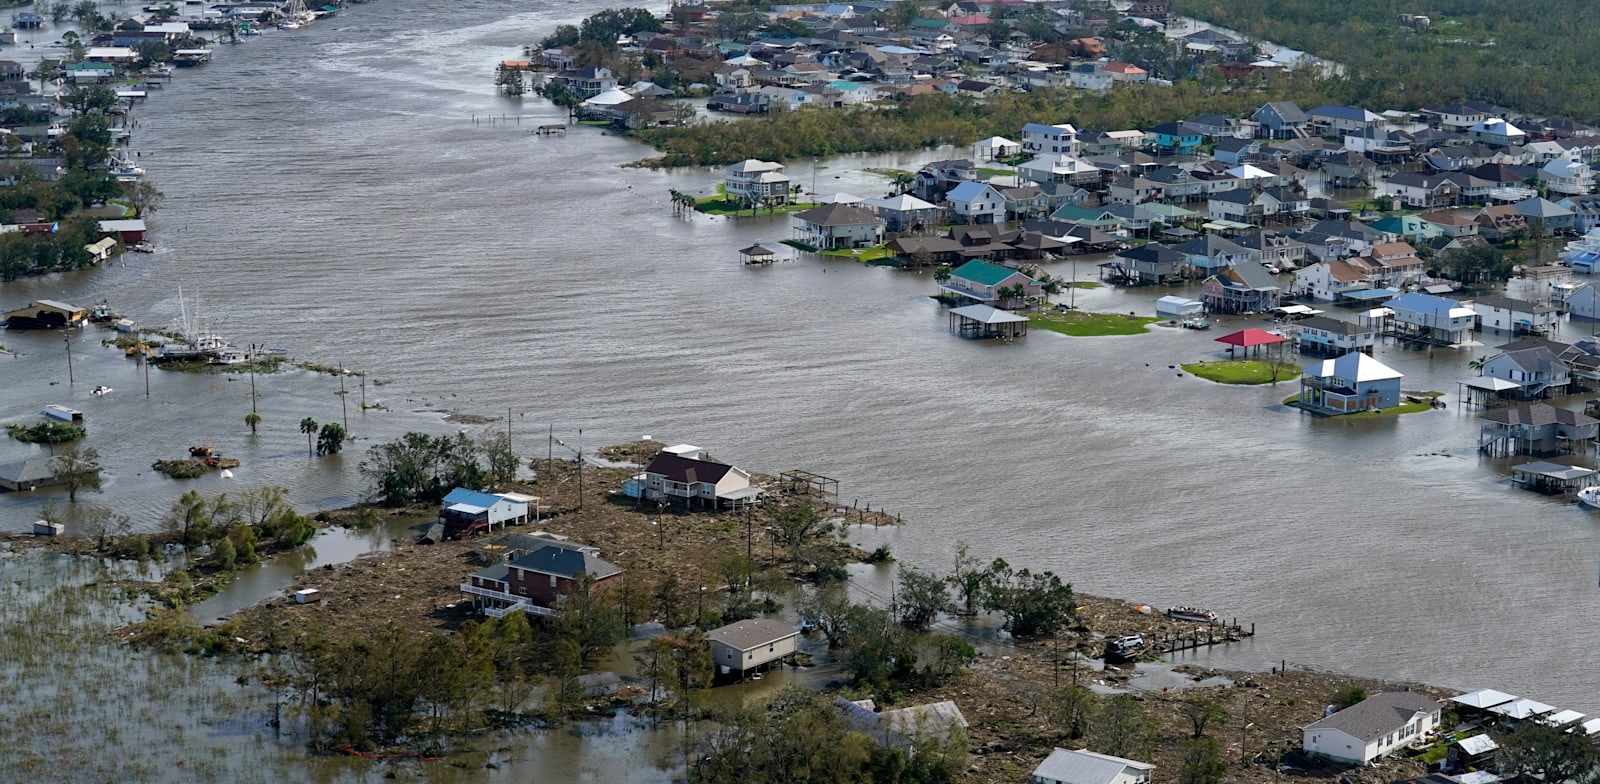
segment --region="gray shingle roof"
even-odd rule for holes
[[[552,544],[525,555],[511,562],[511,566],[542,574],[553,575],[570,579],[585,573],[594,579],[602,579],[621,573],[622,569],[589,553]]]
[[[711,631],[706,634],[706,639],[720,642],[742,651],[747,650],[785,638],[799,633],[795,628],[786,623],[770,619],[759,618],[743,620]]]
[[[1306,730],[1321,729],[1339,730],[1366,743],[1405,727],[1417,713],[1430,713],[1440,709],[1440,703],[1413,692],[1385,692],[1373,696],[1361,702],[1307,726]]]

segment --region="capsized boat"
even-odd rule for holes
[[[1167,617],[1174,619],[1204,623],[1211,623],[1217,621],[1218,617],[1215,612],[1201,608],[1185,606],[1171,607],[1166,612]]]

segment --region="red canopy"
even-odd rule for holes
[[[1257,346],[1274,344],[1284,342],[1286,338],[1258,328],[1250,328],[1217,338],[1216,341],[1233,346],[1247,348]]]

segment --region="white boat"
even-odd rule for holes
[[[1576,494],[1578,500],[1581,504],[1590,508],[1600,509],[1600,486],[1595,486],[1582,489]]]
[[[1211,623],[1217,621],[1218,617],[1216,613],[1202,608],[1180,606],[1171,608],[1166,611],[1167,616],[1176,620],[1183,620],[1204,623]]]
[[[91,392],[92,395],[98,396],[102,396],[114,391],[112,387],[101,385],[95,387]]]
[[[46,417],[60,421],[67,422],[80,422],[84,421],[84,414],[80,411],[60,405],[55,404],[51,404],[44,407],[41,413]]]
[[[108,160],[109,174],[122,182],[128,182],[136,180],[145,175],[145,170],[124,158],[116,157]]]
[[[1584,235],[1568,243],[1564,250],[1559,254],[1559,258],[1567,263],[1575,272],[1591,274],[1600,269],[1600,227],[1595,227]]]

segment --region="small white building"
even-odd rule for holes
[[[724,191],[726,200],[758,205],[782,205],[788,202],[791,179],[784,174],[784,164],[748,159],[725,168]]]
[[[1306,753],[1349,764],[1364,765],[1412,742],[1438,726],[1442,709],[1438,702],[1413,692],[1384,692],[1372,696],[1353,706],[1337,712],[1303,728],[1303,749]]]
[[[1198,300],[1176,295],[1169,295],[1159,298],[1156,302],[1155,311],[1157,317],[1172,319],[1182,319],[1202,315],[1204,311],[1204,302]]]
[[[1085,750],[1066,750],[1058,747],[1035,768],[1029,780],[1033,784],[1146,784],[1155,765]]]
[[[1561,318],[1561,309],[1552,306],[1541,305],[1498,295],[1490,295],[1479,298],[1472,303],[1473,310],[1477,313],[1481,327],[1516,334],[1528,334],[1543,335],[1555,328]]]
[[[1003,222],[1006,214],[1006,199],[997,189],[985,183],[973,182],[964,182],[952,189],[945,197],[951,214],[967,223],[978,224]]]
[[[776,620],[759,618],[740,621],[708,632],[706,637],[711,647],[713,660],[723,674],[749,671],[794,654],[797,650],[799,631],[788,624]]]

